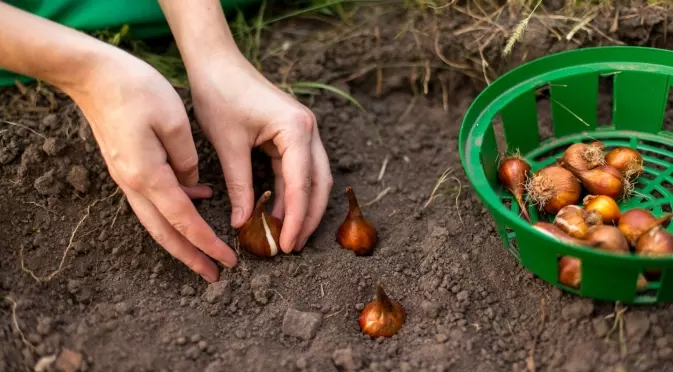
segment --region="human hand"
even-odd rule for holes
[[[156,241],[171,254],[209,282],[218,281],[219,269],[208,256],[230,267],[236,265],[237,259],[233,250],[222,241],[217,236],[196,210],[190,198],[206,198],[212,196],[212,191],[208,186],[198,184],[198,159],[187,115],[182,101],[169,82],[154,69],[142,61],[120,51],[102,63],[79,89],[69,93],[89,122],[112,177],[127,196],[128,202],[141,222]]]
[[[237,229],[250,217],[255,202],[252,182],[251,149],[258,146],[270,156],[275,178],[275,199],[272,214],[284,221],[279,242],[284,253],[301,250],[318,225],[325,211],[333,183],[328,158],[318,133],[315,117],[311,111],[263,77],[242,55],[231,50],[226,54],[203,55],[197,61],[187,66],[196,117],[219,156],[232,206],[231,224]]]

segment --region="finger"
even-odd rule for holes
[[[180,186],[168,165],[164,165],[157,168],[152,178],[148,180],[147,197],[172,226],[190,242],[211,257],[219,261],[226,266],[231,267],[235,266],[237,259],[234,251],[221,240],[199,214],[190,199]]]
[[[272,168],[274,172],[275,179],[274,184],[275,195],[273,208],[271,215],[282,220],[284,219],[284,192],[285,188],[282,170],[282,162],[280,158],[273,158],[271,161]]]
[[[332,186],[332,177],[330,167],[329,160],[320,138],[317,130],[314,130],[312,145],[312,160],[313,158],[312,173],[313,171],[311,194],[308,209],[298,241],[299,243],[295,246],[295,251],[299,251],[303,249],[308,239],[318,226],[323,216],[327,206]]]
[[[181,186],[183,190],[187,194],[189,198],[194,199],[204,199],[211,198],[213,194],[212,188],[206,185],[199,184],[194,186],[187,187],[185,186]]]
[[[252,182],[251,150],[244,136],[239,136],[233,135],[226,139],[226,142],[219,146],[215,145],[221,163],[229,197],[232,207],[231,224],[234,228],[238,228],[251,216],[254,200],[254,193]]]
[[[189,186],[193,186],[197,184],[199,178],[198,165],[198,157],[191,131],[188,118],[185,112],[180,115],[175,115],[179,118],[175,122],[161,123],[153,125],[153,129],[168,154],[170,164],[176,175],[178,180],[182,185]]]
[[[289,143],[293,144],[285,150],[282,155],[282,172],[284,180],[284,194],[285,216],[281,233],[280,240],[281,249],[286,253],[292,252],[297,242],[298,235],[301,230],[306,214],[308,206],[309,195],[311,188],[311,136],[310,132],[305,138],[299,138]]]
[[[125,187],[124,191],[127,196],[128,202],[140,221],[157,243],[161,246],[174,257],[182,262],[193,271],[197,273],[207,281],[212,283],[218,280],[219,272],[217,265],[204,254],[177,232],[149,201],[141,195]]]

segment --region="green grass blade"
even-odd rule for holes
[[[340,89],[330,85],[316,82],[296,82],[291,84],[291,88],[308,88],[321,89],[326,90],[341,96],[346,99],[354,105],[363,112],[367,112],[359,102],[359,101],[349,94]]]

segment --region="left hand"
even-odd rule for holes
[[[314,114],[306,107],[268,81],[239,53],[205,55],[198,62],[191,65],[188,71],[196,116],[204,132],[217,151],[222,167],[232,207],[231,225],[237,229],[250,217],[255,203],[252,181],[251,149],[257,145],[270,156],[275,176],[275,200],[272,214],[284,221],[279,242],[283,252],[288,253],[301,250],[318,225],[326,209],[333,182],[328,158],[320,138]]]

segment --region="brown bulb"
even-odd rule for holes
[[[629,253],[629,244],[626,238],[618,228],[610,225],[597,225],[589,228],[586,234],[585,239],[589,241],[598,243],[595,247],[602,250],[620,254],[625,254]]]
[[[571,172],[560,166],[556,165],[552,165],[543,168],[537,172],[530,178],[526,184],[526,189],[528,194],[535,203],[546,213],[554,215],[567,205],[575,204],[579,201],[581,194],[581,186],[578,180]]]
[[[564,153],[563,160],[572,166],[580,170],[589,170],[605,163],[604,152],[604,144],[598,140],[590,144],[580,143],[576,143],[568,147]]]
[[[592,247],[597,245],[601,242],[587,241],[589,240],[583,240],[572,237],[565,232],[557,226],[551,223],[539,221],[533,224],[534,228],[558,240],[568,244],[575,245]]]
[[[373,225],[363,217],[362,213],[355,195],[352,188],[349,185],[346,189],[349,203],[349,211],[344,221],[337,231],[337,239],[340,245],[344,248],[354,251],[356,255],[361,256],[370,254],[375,246],[377,241],[377,234]]]
[[[636,254],[651,257],[664,257],[673,255],[673,236],[660,225],[649,230],[638,239],[635,249]],[[645,272],[656,277],[660,274],[660,270],[654,269],[650,269]]]
[[[565,256],[560,258],[558,265],[559,275],[559,282],[569,287],[577,289],[580,285],[581,279],[581,261],[575,257]]]
[[[276,255],[280,249],[279,239],[282,225],[282,221],[277,218],[265,213],[265,206],[271,195],[271,191],[267,191],[258,199],[252,215],[239,230],[238,238],[241,248],[250,253],[262,257],[271,257]]]
[[[659,218],[655,218],[653,214],[646,210],[641,208],[634,208],[623,213],[620,218],[618,223],[618,227],[625,236],[631,245],[635,247],[638,240],[643,234],[651,229],[668,221],[673,217],[673,213],[667,214]]]
[[[591,194],[598,195],[605,195],[615,199],[621,197],[630,187],[630,183],[624,179],[622,173],[614,167],[607,165],[603,165],[587,170],[580,170],[567,163],[563,159],[559,159],[558,163],[569,171],[581,181],[584,186]]]
[[[595,212],[590,212],[576,205],[569,205],[562,208],[555,217],[553,223],[570,236],[579,239],[584,239],[588,229],[592,226],[598,224],[602,224],[602,217]]]
[[[621,213],[619,207],[614,199],[608,196],[602,195],[587,195],[583,200],[583,205],[586,210],[597,212],[602,218],[603,224],[613,224],[619,220]]]
[[[390,337],[397,333],[404,323],[406,318],[405,310],[400,303],[389,298],[385,292],[381,285],[377,285],[377,291],[376,298],[371,302],[365,306],[360,315],[359,320],[359,324],[362,331],[366,334],[372,337]]]
[[[498,176],[499,180],[514,196],[518,204],[525,219],[530,223],[531,221],[526,205],[523,201],[523,197],[525,189],[525,184],[531,168],[529,164],[523,159],[517,156],[513,156],[503,160],[498,171]]]
[[[638,177],[643,172],[643,159],[641,154],[637,150],[624,147],[620,147],[612,150],[606,155],[605,159],[607,164],[619,170],[623,174],[625,178],[632,180]]]

